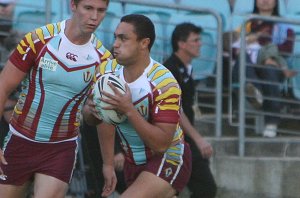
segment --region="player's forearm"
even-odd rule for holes
[[[2,86],[0,84],[0,118],[3,116],[5,105],[8,98],[9,93],[5,92]]]
[[[97,125],[98,140],[99,142],[101,153],[103,161],[103,164],[108,165],[114,166],[114,153],[115,135],[115,127],[112,125],[104,123]]]

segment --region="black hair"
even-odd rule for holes
[[[149,51],[150,51],[152,47],[155,40],[155,28],[153,22],[147,17],[143,15],[139,14],[128,14],[130,15],[123,16],[120,21],[123,22],[131,24],[134,26],[136,35],[137,35],[137,39],[140,40],[145,38],[149,38],[150,40],[150,42],[148,46]]]
[[[180,41],[186,41],[188,38],[190,34],[190,33],[194,33],[199,34],[202,32],[202,28],[193,24],[188,22],[183,22],[185,23],[178,24],[175,28],[172,34],[172,44],[173,52],[176,52],[178,49],[179,48],[178,43]]]

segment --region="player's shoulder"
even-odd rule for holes
[[[59,33],[61,30],[61,22],[56,22],[58,23],[52,23],[39,27],[24,35],[24,36],[19,43],[17,47],[17,49],[20,53],[21,54],[25,54],[29,51],[26,49],[30,48],[34,53],[37,53],[37,46],[44,45],[48,42],[48,40],[59,34]]]
[[[177,82],[174,77],[171,71],[166,67],[162,64],[154,60],[153,59],[151,68],[147,73],[147,77],[152,81],[156,82],[156,84],[162,81],[167,80],[171,80],[177,83]]]
[[[102,75],[106,73],[114,73],[121,69],[123,66],[119,64],[118,63],[116,59],[109,59],[104,61],[103,61],[100,66],[99,71],[100,75]]]
[[[104,46],[102,41],[100,39],[99,40],[95,34],[92,34],[91,38],[91,42],[92,44],[101,56],[102,57],[100,57],[102,61],[104,61],[108,59],[111,59],[112,57],[112,55],[110,51]]]
[[[62,22],[57,22],[55,23],[50,23],[43,26],[37,28],[27,34],[26,37],[30,37],[27,35],[30,34],[32,35],[32,39],[36,42],[37,39],[43,43],[45,43],[47,39],[48,39],[57,35],[61,32],[61,26]]]
[[[176,95],[179,96],[181,95],[181,90],[177,81],[172,74],[165,66],[160,63],[156,61],[153,61],[153,64],[150,70],[148,71],[147,76],[149,80],[154,87],[153,91],[159,93],[160,99],[165,98],[172,97]]]

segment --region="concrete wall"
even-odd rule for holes
[[[253,141],[247,142],[246,153],[249,156],[243,157],[239,157],[236,155],[237,147],[237,140],[229,138],[215,140],[212,138],[210,140],[215,149],[215,155],[211,160],[211,167],[215,177],[219,189],[218,196],[220,198],[300,198],[300,158],[299,147],[300,143],[295,142],[295,140],[288,141],[285,139],[261,139],[258,141]]]

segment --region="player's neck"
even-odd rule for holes
[[[144,56],[136,61],[132,64],[130,65],[126,65],[124,68],[124,77],[126,81],[126,82],[130,83],[135,81],[137,79],[143,74],[145,69],[147,68],[150,63],[150,56]]]
[[[86,44],[90,39],[91,35],[89,34],[82,34],[82,32],[81,31],[73,20],[67,20],[65,26],[65,32],[64,32],[66,36],[73,44],[80,45]]]

